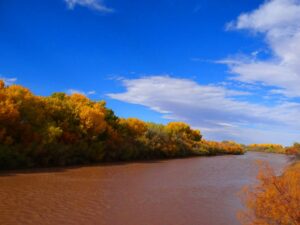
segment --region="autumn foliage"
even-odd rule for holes
[[[299,161],[286,169],[282,175],[277,176],[269,166],[265,164],[261,165],[260,171],[258,177],[259,182],[257,185],[245,188],[243,192],[243,198],[247,209],[241,213],[239,216],[243,224],[248,225],[269,225],[273,224],[286,225],[296,225],[300,224],[300,163]]]
[[[277,144],[252,144],[245,146],[245,151],[254,151],[270,153],[275,153],[293,155],[300,155],[300,145],[299,143],[295,143],[291,146],[285,147],[281,145]]]
[[[68,95],[64,93],[55,93],[48,97],[36,96],[28,89],[18,85],[5,86],[3,81],[0,81],[0,168],[4,169],[33,167],[56,166],[73,165],[106,161],[129,160],[163,158],[180,157],[196,155],[240,154],[244,151],[241,146],[232,142],[220,143],[203,140],[200,131],[192,129],[189,125],[181,122],[172,122],[166,125],[147,123],[135,118],[123,119],[116,116],[113,111],[107,108],[104,101],[92,101],[83,95],[77,94]]]
[[[295,156],[299,158],[300,154],[300,143],[293,143],[295,144],[289,147],[286,147],[285,150],[286,150],[286,154],[293,155],[297,155]]]
[[[248,145],[245,147],[247,151],[254,151],[270,153],[278,153],[285,154],[286,152],[286,150],[284,146],[277,144],[272,144],[267,143],[263,144],[252,144]]]
[[[221,152],[228,154],[243,154],[244,152],[243,147],[239,144],[232,141],[227,141],[219,142],[203,140],[202,143],[202,147],[201,145],[202,150],[207,152],[210,155],[216,155],[220,153]]]

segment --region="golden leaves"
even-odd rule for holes
[[[286,169],[281,176],[277,176],[269,165],[265,164],[261,165],[258,176],[259,183],[257,185],[248,187],[243,190],[243,199],[247,208],[247,209],[240,213],[239,217],[244,224],[278,224],[287,225],[292,224],[296,225],[300,224],[300,162],[297,163]]]
[[[103,109],[99,107],[98,108],[97,105],[93,107],[85,106],[82,107],[81,106],[79,115],[81,124],[83,129],[88,132],[95,135],[104,132],[106,127],[106,122],[105,122]]]
[[[140,136],[144,134],[147,129],[147,127],[146,123],[136,118],[130,118],[126,119],[120,119],[118,123],[126,129],[124,132],[129,132],[130,135],[136,136]]]
[[[2,80],[0,80],[0,89],[4,89],[5,85],[4,81]]]
[[[282,153],[282,154],[286,153],[286,152],[285,148],[281,145],[277,144],[273,144],[266,143],[262,144],[251,144],[245,147],[249,151],[258,151],[262,152],[277,153]]]

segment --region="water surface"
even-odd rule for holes
[[[236,212],[242,207],[237,193],[245,184],[254,183],[257,170],[256,160],[264,160],[269,162],[278,172],[288,164],[288,159],[285,155],[256,153],[248,153],[242,156],[230,156],[202,157],[161,161],[139,162],[124,164],[118,164],[89,167],[32,171],[7,174],[0,174],[0,225],[30,224],[57,225],[87,225],[91,224],[104,225],[231,225],[239,224],[236,218]]]

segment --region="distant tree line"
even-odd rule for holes
[[[294,155],[299,155],[300,153],[300,143],[295,143],[291,146],[285,147],[281,145],[277,144],[252,144],[245,146],[244,145],[245,151],[254,151],[270,153],[276,153]]]
[[[183,122],[171,122],[166,125],[145,122],[134,118],[125,119],[117,117],[112,110],[107,108],[104,101],[92,101],[83,95],[77,94],[68,95],[64,93],[55,93],[48,97],[36,96],[27,88],[17,85],[6,86],[0,79],[0,169],[8,169],[42,167],[74,165],[113,161],[157,159],[203,155],[234,154],[243,154],[242,146],[233,142],[215,142],[204,140],[199,130],[195,130]]]

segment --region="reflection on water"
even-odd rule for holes
[[[265,160],[270,162],[273,167],[280,171],[288,162],[287,157],[283,155],[256,153],[249,153],[244,156],[226,156],[193,158],[162,161],[120,164],[47,171],[35,171],[30,173],[0,174],[0,224],[4,225],[27,224],[41,224],[46,225],[68,224],[127,225],[199,225],[239,224],[236,218],[236,212],[241,206],[237,193],[243,185],[254,182],[257,170],[255,160]]]

